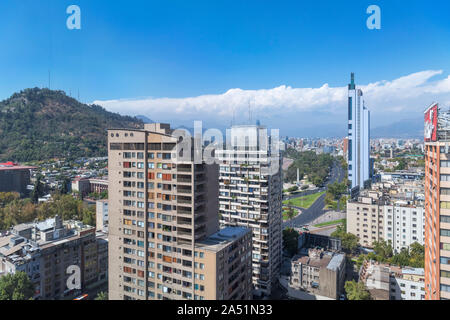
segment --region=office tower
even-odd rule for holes
[[[354,80],[354,72],[351,75],[351,82],[348,86],[348,170],[348,178],[351,182],[351,188],[359,187],[361,190],[370,178],[370,174],[371,170],[370,165],[370,111],[364,106],[363,93],[361,89],[357,89]]]
[[[424,132],[425,144],[425,291],[427,300],[443,300],[450,299],[450,147],[450,112],[442,112],[438,104],[434,103],[424,112],[425,128]]]
[[[178,135],[168,124],[145,124],[143,130],[129,129],[112,129],[108,131],[109,209],[109,295],[110,299],[129,300],[163,299],[168,300],[195,299],[251,299],[250,273],[244,271],[250,269],[251,249],[250,230],[228,228],[219,232],[218,211],[218,168],[216,164],[195,163],[192,158],[191,148],[185,149],[179,147],[191,138]]]
[[[219,179],[219,210],[221,226],[243,226],[251,228],[253,232],[253,251],[252,258],[254,295],[270,295],[273,282],[279,277],[282,248],[282,230],[281,197],[282,193],[281,168],[281,157],[273,155],[271,139],[267,135],[267,128],[260,126],[248,125],[246,126],[233,126],[227,135],[227,147],[223,150],[217,150],[216,154],[220,162]]]

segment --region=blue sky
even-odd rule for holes
[[[214,95],[222,95],[232,89],[242,89],[261,117],[268,121],[277,117],[287,122],[273,122],[274,126],[284,127],[311,123],[311,118],[330,125],[346,118],[341,98],[331,99],[313,108],[293,107],[288,117],[283,118],[279,106],[272,112],[266,101],[259,109],[257,98],[249,99],[265,89],[269,90],[283,86],[295,88],[322,88],[325,83],[331,88],[342,88],[348,83],[350,72],[355,72],[357,83],[367,87],[370,94],[370,85],[385,80],[391,83],[418,72],[437,71],[441,73],[421,74],[428,89],[418,98],[410,100],[421,104],[412,107],[414,112],[421,111],[427,101],[440,99],[450,102],[446,79],[450,72],[450,1],[391,0],[387,1],[364,0],[330,1],[174,1],[160,1],[40,0],[2,0],[0,6],[0,100],[9,97],[12,93],[28,87],[48,86],[48,70],[51,70],[51,88],[64,90],[76,97],[79,89],[81,101],[89,103],[95,101],[114,111],[126,114],[144,114],[155,120],[180,122],[184,119],[191,120],[201,116],[190,110],[191,116],[186,116],[181,107],[174,116],[174,104],[186,105],[186,98]],[[404,109],[410,104],[393,100],[392,95],[379,95],[366,102],[372,112],[374,126],[386,124],[388,112],[396,112],[398,117],[415,118]],[[68,30],[66,26],[66,7],[76,3],[81,9],[82,30]],[[366,26],[366,9],[371,3],[381,7],[381,30],[369,30]],[[225,120],[224,113],[207,114],[204,120],[214,126]],[[154,104],[162,108],[164,98],[175,99],[165,107],[167,114],[152,111]],[[243,116],[244,99],[240,98],[241,105],[232,110]],[[148,101],[137,108],[129,105],[136,100]],[[437,92],[430,94],[429,84],[442,88]],[[212,98],[208,100],[217,108],[223,108]],[[228,122],[233,111],[225,111]],[[299,118],[289,123],[295,113]]]

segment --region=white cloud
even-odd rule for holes
[[[294,113],[298,115],[302,112],[318,112],[332,115],[346,113],[347,86],[341,87],[331,87],[326,83],[318,88],[293,88],[285,85],[270,89],[251,90],[231,89],[221,94],[182,98],[159,98],[129,99],[98,101],[92,102],[102,106],[111,111],[123,114],[135,115],[142,114],[156,120],[163,119],[175,119],[179,120],[195,118],[199,120],[233,118],[233,113],[239,116],[248,117],[248,107],[250,102],[252,112],[269,118],[280,114],[287,115]],[[420,112],[433,101],[445,103],[450,102],[450,76],[433,81],[432,78],[443,74],[443,70],[428,70],[410,74],[390,81],[383,80],[363,85],[356,83],[364,91],[364,100],[373,115],[380,116],[387,113],[412,112]],[[404,118],[409,118],[406,113]]]

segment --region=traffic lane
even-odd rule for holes
[[[302,210],[302,212],[300,215],[289,221],[283,223],[283,229],[287,227],[294,226],[301,226],[309,223],[313,221],[322,215],[327,211],[323,209],[325,205],[324,198],[325,200],[325,194],[321,196],[312,204],[310,208],[306,209],[298,208]],[[331,180],[325,184],[328,185],[337,181],[342,182],[343,178],[343,168],[339,165],[335,164],[332,169],[332,174],[329,180]]]
[[[325,194],[323,194],[307,209],[302,209],[302,213],[296,217],[289,221],[283,223],[283,228],[293,225],[298,226],[306,224],[314,220],[323,214],[323,210],[324,204]]]

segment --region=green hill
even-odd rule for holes
[[[68,96],[62,91],[36,88],[32,89],[26,89],[18,93],[13,94],[10,98],[0,102],[0,161],[12,160],[21,162],[35,160],[41,160],[64,157],[69,158],[106,156],[107,152],[106,142],[107,138],[106,129],[111,128],[143,128],[143,122],[136,118],[117,114],[109,112],[97,105],[86,105]]]

